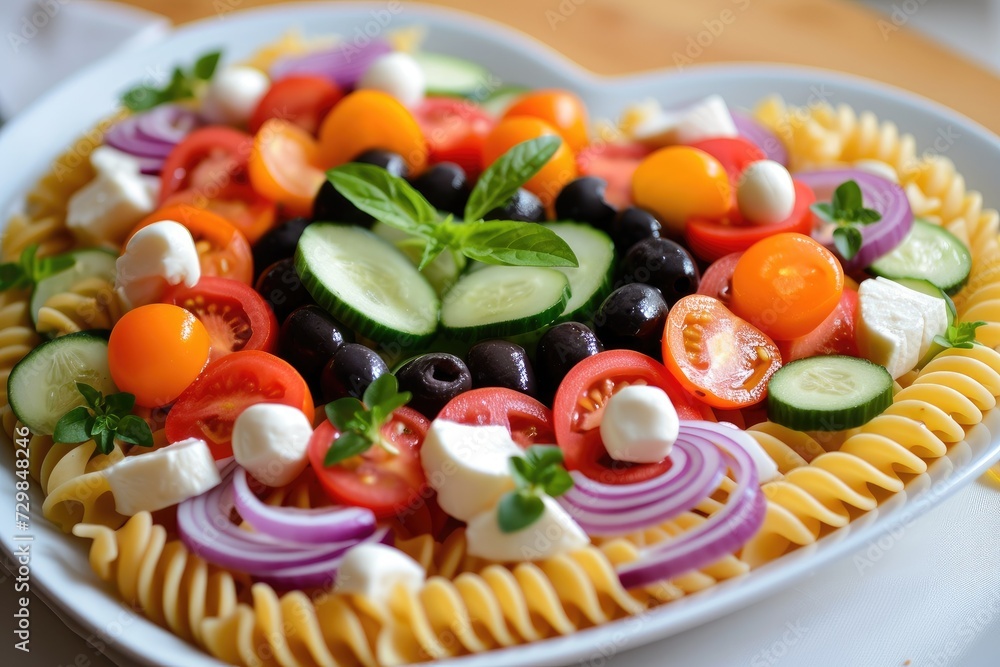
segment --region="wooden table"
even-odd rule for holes
[[[432,3],[476,13],[512,26],[552,46],[585,67],[602,74],[617,74],[682,65],[724,61],[762,61],[802,64],[844,71],[891,83],[944,103],[1000,134],[1000,78],[907,27],[910,17],[904,8],[919,10],[921,3],[899,3],[900,11],[888,18],[847,0],[500,0],[428,0]],[[128,3],[157,12],[181,23],[217,15],[215,0],[124,0]],[[272,4],[276,0],[220,0],[240,9]]]

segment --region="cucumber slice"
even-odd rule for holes
[[[108,362],[108,343],[105,338],[85,332],[79,332],[64,336],[42,344],[22,359],[12,370],[8,379],[8,394],[10,405],[17,418],[36,434],[51,435],[57,422],[72,409],[86,403],[76,386],[77,382],[88,384],[106,395],[118,392],[111,378]]]
[[[614,243],[608,235],[589,225],[569,222],[554,222],[545,225],[563,239],[570,247],[578,259],[579,266],[575,268],[553,267],[567,276],[571,291],[571,297],[565,309],[558,319],[571,321],[588,322],[592,320],[593,316],[600,304],[611,291],[615,262]]]
[[[939,287],[948,295],[955,295],[967,282],[972,266],[971,254],[963,242],[947,230],[938,225],[917,219],[909,233],[896,248],[870,265],[867,269],[875,275],[895,280],[901,278],[924,279]]]
[[[361,335],[381,343],[420,345],[429,341],[437,330],[440,302],[433,288],[404,254],[393,245],[370,231],[359,227],[329,223],[314,223],[306,228],[298,244],[294,259],[295,267],[307,290],[317,303]]]
[[[777,371],[768,382],[767,414],[769,419],[781,425],[797,430],[837,431],[861,426],[884,411],[892,402],[893,379],[885,368],[870,361],[850,356],[831,355],[812,357],[791,362]]]
[[[65,292],[81,281],[88,278],[97,278],[114,282],[116,275],[116,264],[117,254],[109,250],[97,248],[76,250],[66,254],[74,258],[74,264],[70,267],[38,282],[32,294],[30,307],[33,322],[37,322],[38,313],[42,307],[52,296]]]
[[[446,251],[439,254],[421,273],[441,296],[456,283],[462,271],[451,252]],[[415,238],[400,230],[380,222],[376,222],[372,227],[372,231],[379,236],[392,243],[410,259],[414,266],[418,266],[423,252],[423,244],[409,243],[404,242]]]
[[[517,98],[529,91],[528,88],[521,86],[502,86],[495,91],[481,103],[481,108],[495,117],[501,117]]]
[[[477,63],[457,57],[437,53],[417,52],[412,55],[424,72],[426,83],[426,95],[432,96],[469,97],[482,96],[489,87],[492,76],[490,71]]]
[[[924,279],[900,278],[892,281],[915,291],[931,296],[945,300],[948,317],[948,325],[951,326],[954,322],[957,316],[957,310],[955,305],[951,298],[940,288],[929,281]]]
[[[549,268],[514,266],[490,266],[464,276],[444,297],[441,314],[442,326],[454,337],[465,340],[504,337],[533,331],[553,321],[564,309],[570,297],[569,281],[563,273]]]

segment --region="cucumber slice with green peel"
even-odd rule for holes
[[[421,273],[441,296],[449,290],[458,280],[462,270],[452,253],[448,251],[444,251],[435,258]],[[372,231],[379,236],[392,243],[410,259],[414,266],[418,266],[422,256],[424,245],[421,240],[393,227],[377,221],[372,227]]]
[[[837,431],[861,426],[883,412],[892,402],[893,379],[885,368],[870,361],[850,356],[831,355],[812,357],[791,362],[780,369],[773,375],[768,384],[767,413],[770,420],[783,426],[802,431]]]
[[[515,100],[531,89],[521,86],[502,86],[495,91],[481,103],[481,107],[487,112],[496,117],[502,116]]]
[[[418,52],[412,55],[423,71],[425,77],[426,95],[433,96],[468,97],[483,96],[489,89],[492,75],[490,71],[477,63],[461,58],[438,53]]]
[[[42,344],[27,355],[12,369],[8,379],[8,399],[13,412],[34,434],[51,435],[57,422],[69,411],[86,403],[76,385],[78,382],[90,385],[104,394],[118,393],[111,376],[108,363],[108,342],[106,338],[83,331],[66,335]]]
[[[74,264],[68,268],[39,281],[32,293],[30,308],[33,322],[37,322],[38,314],[43,305],[53,296],[68,291],[79,282],[88,278],[96,278],[113,283],[115,279],[117,254],[109,250],[97,248],[91,248],[73,251],[66,254],[74,258]]]
[[[383,344],[421,345],[431,340],[437,330],[440,302],[435,290],[405,255],[392,244],[370,231],[359,227],[329,223],[314,223],[306,228],[297,246],[294,262],[296,270],[307,290],[317,303],[360,335]]]
[[[962,241],[943,227],[917,218],[912,228],[897,247],[871,264],[867,269],[875,275],[895,280],[901,278],[924,279],[939,287],[948,295],[955,295],[967,282],[972,268],[971,253]]]
[[[611,291],[615,264],[615,256],[614,243],[608,235],[590,225],[570,222],[553,222],[545,225],[563,239],[570,247],[578,259],[579,267],[553,267],[567,276],[571,291],[571,297],[564,311],[557,319],[584,322],[591,321],[595,312]]]
[[[467,340],[505,337],[533,331],[555,320],[563,311],[570,298],[570,286],[565,274],[551,268],[515,266],[490,266],[464,276],[444,297],[441,312],[442,327],[457,339]]]
[[[951,326],[954,322],[957,316],[957,310],[955,305],[951,298],[940,288],[929,281],[924,279],[900,278],[892,281],[920,293],[942,299],[945,301],[948,318],[948,325]]]

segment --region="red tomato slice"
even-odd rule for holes
[[[252,287],[236,280],[203,276],[193,288],[182,285],[172,287],[164,294],[163,302],[179,306],[194,314],[204,325],[211,339],[210,362],[239,350],[260,350],[274,353],[277,341],[278,324],[274,313],[264,300]]]
[[[743,137],[719,137],[700,141],[690,144],[691,147],[699,149],[715,157],[722,165],[726,172],[733,187],[737,185],[744,170],[750,163],[766,159],[766,154],[756,145]]]
[[[524,448],[534,444],[550,444],[556,441],[552,413],[545,405],[525,394],[506,388],[487,387],[464,392],[453,399],[438,413],[438,418],[469,425],[503,425],[510,431],[515,442]]]
[[[578,470],[588,477],[606,484],[629,484],[643,481],[661,474],[670,467],[669,459],[658,463],[638,464],[616,461],[607,454],[599,429],[606,399],[620,388],[632,384],[641,384],[657,386],[666,392],[681,419],[713,419],[710,410],[685,391],[663,366],[649,356],[630,350],[611,350],[586,358],[574,367],[559,386],[553,406],[556,440],[563,452],[567,469]]]
[[[192,437],[204,439],[217,460],[232,456],[231,434],[235,420],[244,409],[258,403],[279,403],[302,409],[307,416],[313,415],[315,408],[306,382],[292,366],[275,356],[259,350],[243,350],[223,357],[209,364],[199,377],[179,397],[170,410],[165,425],[165,431],[168,441],[175,442]]]
[[[414,410],[404,407],[394,411],[392,418],[382,427],[382,435],[399,450],[399,454],[391,454],[379,446],[374,446],[364,453],[329,467],[323,465],[326,454],[339,432],[328,420],[321,423],[314,432],[308,448],[310,464],[327,493],[334,502],[369,508],[381,519],[408,512],[409,505],[418,506],[424,500],[420,497],[427,485],[420,459],[419,451],[430,424],[427,419]]]
[[[632,176],[641,161],[652,151],[640,143],[613,144],[602,143],[590,145],[579,152],[576,159],[580,176],[593,176],[603,178],[607,183],[605,198],[609,204],[620,210],[632,205]]]
[[[725,256],[715,261],[705,270],[699,283],[697,293],[713,297],[720,300],[724,304],[728,305],[732,295],[732,279],[736,265],[743,253],[737,252]]]
[[[483,169],[482,155],[483,143],[495,124],[495,120],[474,102],[445,97],[432,97],[427,99],[414,110],[414,116],[423,133],[429,149],[428,163],[452,162],[461,165],[470,180],[476,179]]]
[[[765,398],[768,380],[781,365],[781,355],[775,343],[760,330],[733,314],[716,298],[697,294],[684,297],[673,306],[669,312],[662,342],[664,363],[674,377],[690,392],[713,407],[724,409],[741,408],[755,404]]]
[[[855,336],[858,305],[858,295],[855,290],[845,287],[837,306],[821,325],[811,332],[799,338],[778,343],[783,360],[788,362],[807,357],[830,354],[860,356]]]
[[[689,249],[699,258],[706,261],[714,261],[728,254],[745,250],[758,241],[772,235],[785,232],[795,232],[808,235],[812,232],[813,218],[810,206],[815,200],[815,196],[811,188],[795,180],[796,201],[792,214],[784,221],[768,225],[752,225],[745,222],[734,207],[726,219],[718,220],[692,219],[687,221],[685,235]]]
[[[250,184],[239,182],[232,182],[220,187],[199,188],[195,186],[174,193],[164,201],[164,206],[179,205],[186,205],[211,212],[227,220],[245,236],[252,245],[275,224],[277,213],[275,203],[259,194]]]
[[[214,192],[232,183],[246,184],[248,180],[248,161],[254,139],[246,133],[225,126],[211,126],[198,129],[187,135],[168,155],[161,172],[161,186],[159,201],[161,205],[173,194],[182,190],[193,188],[209,196]]]
[[[260,100],[249,121],[250,132],[256,134],[264,122],[272,118],[277,118],[293,123],[311,135],[316,136],[321,122],[326,115],[343,96],[343,92],[336,84],[324,77],[308,75],[292,75],[275,82]]]

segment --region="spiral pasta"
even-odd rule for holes
[[[58,336],[90,329],[103,329],[110,330],[126,310],[112,282],[98,277],[88,277],[77,282],[64,292],[55,294],[47,299],[39,310],[36,320],[36,328],[39,333]]]
[[[5,415],[10,412],[7,403],[7,381],[13,366],[38,345],[41,341],[31,324],[29,294],[25,291],[11,290],[0,294],[0,404]],[[12,425],[6,420],[4,426],[7,433],[12,433]]]

